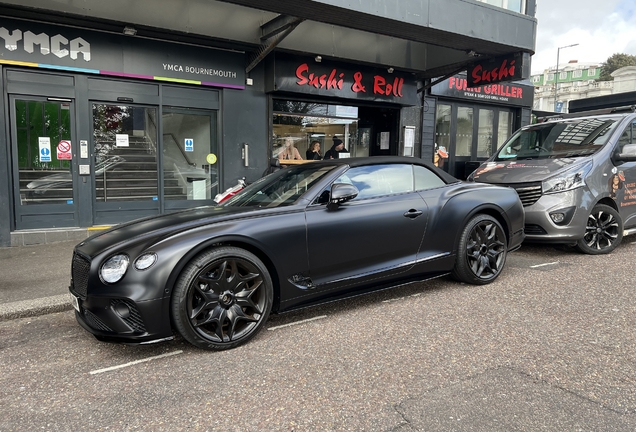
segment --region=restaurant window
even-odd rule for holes
[[[513,117],[511,112],[507,111],[499,111],[498,138],[498,146],[501,146],[511,135],[513,131]]]
[[[494,125],[494,114],[493,110],[481,109],[479,111],[478,135],[477,140],[477,158],[486,158],[490,157],[492,153]]]
[[[458,106],[457,123],[457,130],[456,139],[455,156],[471,156],[471,149],[473,138],[473,107]]]
[[[333,105],[302,101],[274,99],[273,104],[273,140],[272,157],[278,157],[284,151],[286,143],[291,143],[298,151],[302,159],[307,159],[307,151],[312,142],[317,141],[320,145],[320,153],[323,157],[325,152],[331,148],[334,143],[334,138],[342,140],[346,149],[351,157],[362,157],[369,156],[369,131],[358,129],[358,108],[353,106]]]

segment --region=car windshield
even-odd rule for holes
[[[320,162],[312,162],[280,170],[258,180],[221,205],[229,207],[257,206],[270,208],[290,205],[295,202],[330,171],[334,169],[336,165],[326,165]]]
[[[569,158],[587,156],[596,152],[606,143],[619,122],[619,118],[606,118],[594,118],[578,119],[569,121],[549,122],[535,125],[521,130],[511,137],[499,151],[494,161],[542,158]]]

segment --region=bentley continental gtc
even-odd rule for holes
[[[99,340],[142,345],[171,339],[177,334],[199,348],[215,350],[233,348],[251,339],[262,328],[270,315],[409,283],[448,275],[464,283],[480,285],[492,282],[502,273],[508,252],[518,248],[524,238],[524,211],[515,189],[493,185],[462,182],[420,159],[401,157],[372,157],[309,162],[285,168],[260,179],[220,205],[201,207],[132,221],[94,235],[75,246],[72,264],[71,297],[78,323]]]

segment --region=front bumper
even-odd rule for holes
[[[76,321],[87,331],[95,336],[98,340],[112,342],[131,344],[145,344],[168,340],[174,337],[170,329],[166,330],[162,319],[156,319],[169,311],[165,310],[167,301],[162,299],[140,302],[135,302],[131,299],[88,296],[84,298],[78,298],[79,311],[75,310]],[[76,297],[79,296],[69,286],[70,293]]]
[[[585,188],[578,188],[574,190],[556,194],[543,195],[532,206],[524,207],[525,213],[525,241],[530,242],[553,243],[574,243],[583,237],[592,202],[589,191]],[[563,211],[569,213],[565,222],[560,224],[555,223],[550,217],[551,213]]]

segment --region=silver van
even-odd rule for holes
[[[590,254],[606,254],[615,249],[625,235],[636,233],[636,115],[633,107],[609,110],[593,115],[564,115],[548,119],[544,122],[523,127],[514,133],[493,156],[483,163],[468,177],[468,181],[481,182],[509,186],[517,191],[525,210],[525,238],[527,242],[541,242],[576,246],[580,251]]]

